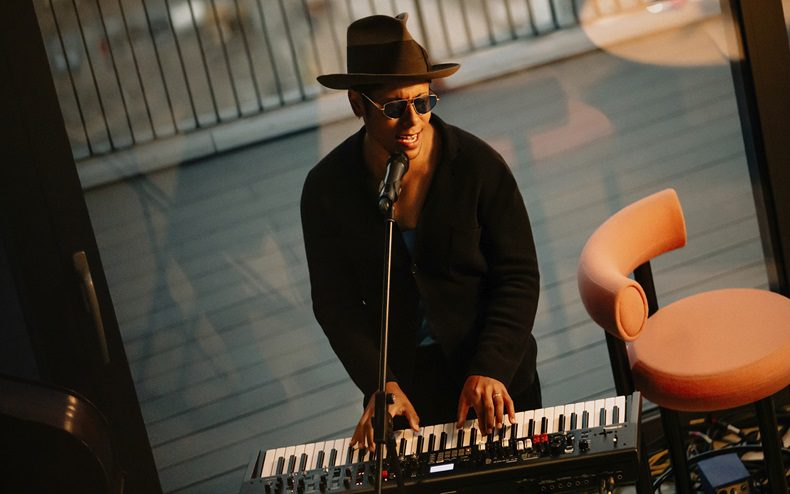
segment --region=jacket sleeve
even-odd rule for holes
[[[539,293],[539,273],[534,241],[526,208],[514,178],[504,161],[497,154],[496,166],[499,170],[498,174],[486,173],[487,177],[498,177],[490,181],[483,178],[478,203],[478,216],[481,228],[480,247],[488,265],[483,304],[485,320],[466,375],[482,375],[495,378],[509,386],[523,359],[528,346],[537,308]]]
[[[379,345],[377,341],[378,333],[377,315],[381,312],[363,297],[352,268],[344,242],[353,241],[342,237],[331,203],[332,199],[321,193],[333,189],[330,184],[321,183],[312,172],[306,180],[301,197],[301,217],[305,248],[309,272],[313,310],[317,320],[327,337],[334,351],[355,383],[367,397],[378,388]],[[389,369],[386,380],[391,381],[398,380]]]

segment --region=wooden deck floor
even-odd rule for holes
[[[360,397],[312,317],[298,208],[301,185],[309,167],[360,124],[350,118],[336,124],[88,192],[87,199],[163,487],[168,492],[237,493],[244,470],[256,449],[349,435],[360,411]],[[438,115],[480,136],[499,150],[513,167],[531,216],[542,273],[542,294],[535,327],[545,404],[555,404],[614,394],[602,331],[589,321],[576,293],[575,269],[581,247],[597,224],[625,204],[665,187],[676,187],[686,210],[689,246],[653,262],[661,303],[704,289],[723,286],[764,287],[767,283],[729,69],[724,65],[693,68],[648,66],[596,52],[443,95]],[[662,40],[643,40],[645,50]]]

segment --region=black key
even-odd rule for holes
[[[430,453],[434,451],[435,449],[435,436],[432,432],[429,437],[428,444],[428,452]]]
[[[302,453],[300,459],[299,467],[299,471],[302,472],[306,470],[307,464],[308,455],[304,453]]]
[[[606,423],[606,409],[602,408],[599,413],[599,425],[603,426],[606,425],[611,425]]]
[[[558,432],[565,432],[565,415],[561,413],[558,419]]]
[[[330,451],[329,464],[330,467],[335,466],[337,459],[337,450],[334,448]]]
[[[319,469],[323,468],[323,466],[325,455],[324,450],[320,451],[319,452],[316,459],[316,463],[315,468]]]
[[[456,447],[459,447],[457,448],[463,447],[464,443],[463,439],[464,439],[464,429],[460,429],[456,431],[456,438],[457,436]]]
[[[406,442],[405,438],[401,438],[399,446],[399,456],[405,456]]]
[[[582,429],[588,428],[589,426],[589,412],[585,410],[582,415]]]
[[[504,424],[503,425],[499,430],[498,439],[500,441],[501,441],[506,437],[507,433],[508,426]]]
[[[416,451],[417,455],[418,454],[423,452],[424,441],[424,437],[420,434],[417,438]]]
[[[545,434],[548,433],[548,420],[546,417],[542,417],[541,422],[541,434]]]
[[[440,441],[439,450],[442,451],[446,449],[447,443],[446,445],[447,438],[447,434],[443,431],[440,436]]]
[[[348,464],[353,463],[353,459],[354,451],[353,447],[349,446],[346,455],[346,464]]]
[[[284,457],[279,457],[277,461],[276,475],[277,474],[278,475],[282,474],[284,469],[285,461]]]
[[[469,441],[470,446],[474,446],[476,444],[477,440],[477,429],[473,427],[470,430],[470,443]]]
[[[518,435],[518,423],[512,425],[510,430],[511,432],[510,439],[514,441],[517,439]]]
[[[577,421],[578,417],[576,413],[575,412],[571,414],[570,429],[571,430],[576,430],[577,428]]]
[[[288,464],[288,472],[286,473],[293,473],[295,468],[296,462],[296,458],[293,454],[289,457]]]
[[[534,419],[530,419],[528,423],[528,430],[527,435],[528,437],[532,437],[534,436],[534,432],[535,424]]]
[[[366,449],[360,448],[358,451],[358,461],[360,462],[364,462],[365,460],[366,455],[367,451]]]

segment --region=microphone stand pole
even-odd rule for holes
[[[380,342],[378,389],[374,395],[374,441],[377,446],[376,492],[380,494],[382,490],[383,478],[383,462],[384,458],[383,451],[385,444],[389,444],[388,449],[392,449],[394,445],[394,437],[392,429],[392,417],[388,410],[388,405],[394,401],[392,395],[386,393],[386,377],[388,344],[390,289],[392,254],[392,239],[395,221],[393,217],[393,204],[387,200],[386,208],[382,208],[386,218],[385,237],[385,259],[382,292],[382,312]],[[396,457],[398,451],[389,451],[389,457]],[[398,467],[398,484],[402,481]]]

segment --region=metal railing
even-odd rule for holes
[[[436,60],[443,60],[511,40],[534,37],[578,24],[581,19],[606,15],[643,4],[643,0],[362,0],[34,0],[74,158],[78,160],[249,116],[317,97],[323,90],[314,79],[320,73],[345,72],[345,29],[352,20],[375,13],[392,15],[403,11],[410,12],[410,30]]]

